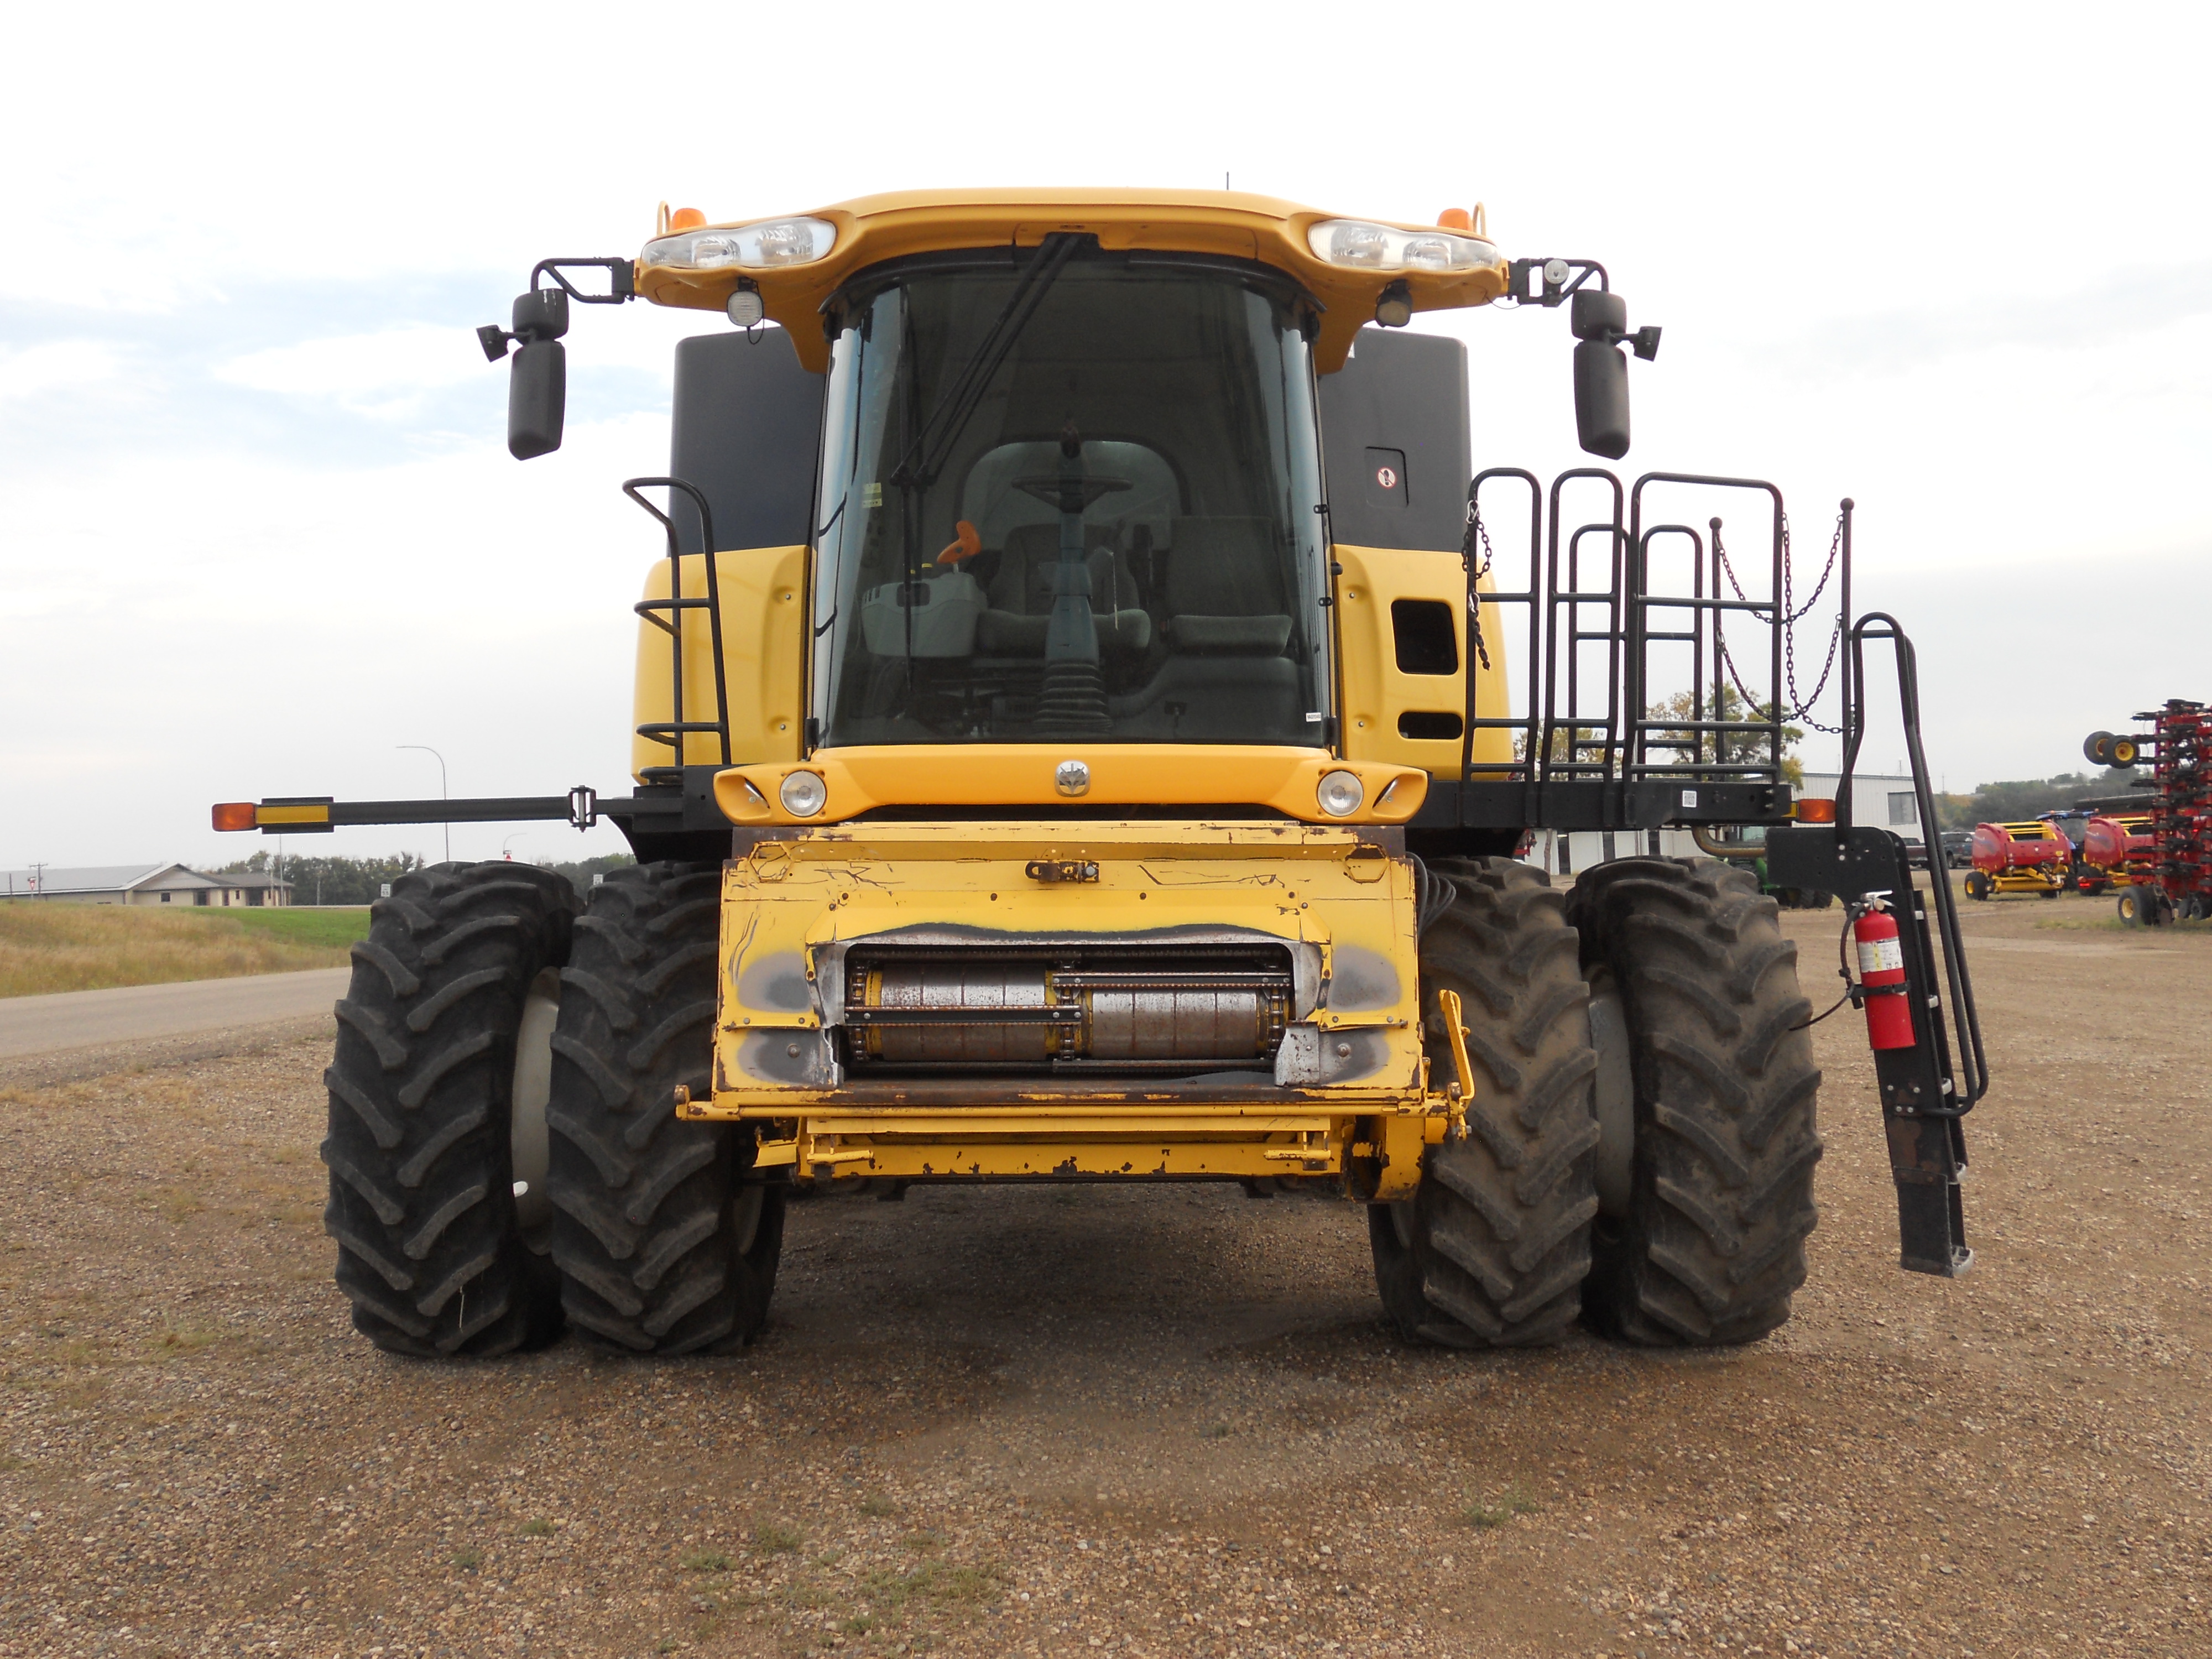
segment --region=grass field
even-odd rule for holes
[[[0,998],[343,966],[350,943],[366,935],[370,920],[368,908],[231,909],[138,907],[18,901],[0,905]]]

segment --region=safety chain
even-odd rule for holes
[[[1481,629],[1479,580],[1491,574],[1494,561],[1493,550],[1476,501],[1470,496],[1466,511],[1466,527],[1462,541],[1462,568],[1470,573],[1467,586],[1469,640],[1483,671],[1492,668]],[[1481,550],[1479,565],[1474,562],[1478,541]]]
[[[1832,735],[1840,735],[1840,726],[1827,726],[1810,717],[1808,710],[1819,702],[1838,659],[1843,628],[1840,619],[1831,635],[1820,678],[1810,696],[1800,696],[1795,658],[1795,626],[1813,611],[1838,566],[1842,545],[1844,520],[1839,514],[1824,568],[1814,590],[1802,606],[1796,605],[1790,524],[1785,514],[1781,524],[1781,547],[1784,589],[1779,608],[1784,636],[1786,685],[1790,696],[1790,719],[1802,720],[1814,730]],[[1718,523],[1713,526],[1713,545],[1717,561],[1738,600],[1749,603],[1722,543]],[[1717,629],[1716,647],[1748,710],[1757,707]]]

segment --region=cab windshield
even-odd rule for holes
[[[823,745],[1052,740],[1059,738],[1323,745],[1329,704],[1320,476],[1310,356],[1299,322],[1310,305],[1285,278],[1241,262],[1109,253],[1049,243],[882,271],[839,295],[827,402],[816,572],[812,704]]]

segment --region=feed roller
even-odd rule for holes
[[[1117,953],[1012,954],[980,950],[863,957],[848,961],[843,1018],[854,1063],[900,1067],[969,1065],[1047,1067],[1083,1062],[1120,1069],[1184,1069],[1269,1064],[1291,1016],[1293,975],[1288,960],[1255,954],[1152,957]]]

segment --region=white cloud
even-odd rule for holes
[[[112,343],[94,339],[71,339],[50,342],[12,350],[0,348],[0,402],[25,399],[58,392],[73,392],[95,383],[112,380],[119,374],[125,356],[122,349]]]
[[[231,360],[216,369],[216,379],[252,389],[296,397],[331,399],[347,410],[386,419],[404,419],[417,412],[425,392],[483,378],[489,367],[476,337],[467,329],[417,324],[362,334],[326,337],[256,351]]]
[[[367,29],[353,14],[246,5],[216,13],[30,10],[10,25],[21,62],[99,62],[106,119],[85,124],[70,76],[22,77],[0,106],[0,145],[40,161],[0,180],[0,295],[61,316],[183,312],[193,337],[125,347],[95,320],[0,355],[0,401],[41,447],[0,485],[0,863],[211,854],[204,802],[276,792],[419,794],[428,757],[394,753],[403,740],[445,747],[458,793],[536,793],[623,774],[635,585],[658,543],[615,482],[665,467],[665,418],[605,419],[610,370],[667,379],[671,341],[720,322],[647,307],[579,307],[571,324],[568,447],[522,467],[499,446],[495,368],[421,293],[483,290],[482,322],[500,321],[537,258],[634,250],[663,198],[724,219],[798,210],[871,191],[956,184],[1239,185],[1355,214],[1418,220],[1480,198],[1506,250],[1603,257],[1638,321],[1667,326],[1660,361],[1635,366],[1638,468],[1772,476],[1789,490],[1802,547],[1823,548],[1838,495],[1860,501],[1861,603],[1896,610],[1922,645],[1931,742],[1953,784],[2070,766],[2080,732],[2195,683],[2212,523],[2197,482],[2212,427],[2203,375],[2212,216],[2191,212],[2210,13],[2142,7],[2083,26],[2078,8],[2015,7],[1996,30],[1975,10],[1881,6],[1803,14],[1724,5],[1656,23],[1649,9],[1594,5],[1576,27],[1619,51],[1564,52],[1555,14],[1499,16],[1408,0],[1372,40],[1338,41],[1322,68],[1312,30],[1255,31],[1244,11],[1129,2],[1112,32],[965,0],[945,19],[862,2],[836,64],[838,119],[790,145],[714,124],[731,100],[670,103],[667,51],[765,66],[818,58],[818,19],[677,3],[653,30],[607,33],[585,7],[540,7],[532,29],[570,48],[537,54],[527,76],[487,74],[512,45],[503,15],[393,1]],[[1477,465],[1575,466],[1565,319],[1524,313],[1441,322],[1471,343]],[[900,125],[933,86],[1033,86],[1072,42],[1115,116],[1025,149],[988,119]],[[1414,63],[1439,73],[1324,133],[1297,89],[1390,84]],[[361,416],[394,453],[421,447],[474,381],[486,423],[434,456],[364,466]],[[198,332],[225,293],[273,303],[255,331]],[[606,142],[674,110],[705,137],[676,145]],[[75,787],[129,763],[133,811],[121,816]],[[161,417],[128,430],[103,418],[122,397]],[[322,846],[373,852],[404,841],[365,831]],[[456,853],[496,852],[499,834],[462,827]],[[284,340],[284,316],[317,316],[325,337]]]
[[[0,588],[0,622],[22,622],[82,615],[104,601],[98,589],[82,586],[46,585],[38,573],[10,571],[11,580]]]

